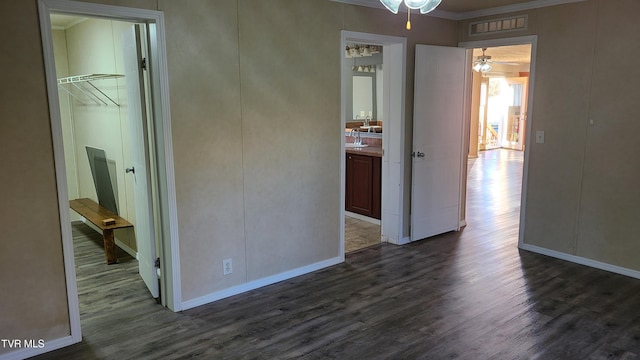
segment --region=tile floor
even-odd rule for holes
[[[345,216],[345,253],[351,252],[380,243],[381,241],[381,230],[380,226],[369,222],[348,216]]]

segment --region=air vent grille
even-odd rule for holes
[[[505,32],[527,30],[528,19],[527,14],[513,17],[496,19],[487,20],[475,22],[469,24],[469,35],[472,36],[486,35]]]

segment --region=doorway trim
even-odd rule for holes
[[[477,48],[531,44],[530,74],[527,99],[526,128],[526,132],[521,194],[519,230],[518,241],[518,247],[522,247],[525,227],[526,198],[527,192],[529,161],[531,138],[533,102],[535,83],[535,67],[537,48],[537,35],[474,41],[460,42],[457,47],[466,48],[468,52],[468,65],[466,68],[467,78],[471,78],[471,73],[472,49]],[[470,127],[470,110],[471,102],[468,102],[465,123],[467,134]],[[466,187],[467,177],[466,172],[461,185],[464,187],[466,195]],[[467,150],[468,153],[469,140],[467,135],[467,140],[463,145]],[[470,81],[468,87],[468,93],[472,90]],[[465,220],[466,214],[462,214],[461,219]]]
[[[174,311],[181,311],[181,290],[176,198],[169,100],[168,71],[167,67],[164,16],[161,11],[131,8],[63,0],[38,0],[38,6],[51,126],[61,229],[71,335],[44,348],[42,352],[47,352],[82,341],[72,233],[71,232],[62,130],[50,18],[51,13],[62,13],[83,16],[97,17],[137,23],[155,23],[157,31],[157,57],[151,60],[158,70],[159,92],[154,92],[152,96],[159,112],[154,114],[153,120],[157,128],[163,131],[154,134],[154,141],[159,144],[164,151],[157,153],[159,168],[157,176],[167,185],[160,188],[160,208],[162,223],[161,241],[160,246],[163,250],[161,274],[163,300],[168,308]]]
[[[341,65],[341,115],[340,142],[341,146],[340,175],[340,253],[343,260],[345,252],[345,241],[344,237],[345,225],[345,189],[346,161],[345,157],[346,97],[352,95],[346,93],[347,86],[345,81],[350,81],[350,76],[346,70],[347,60],[343,54],[348,42],[364,43],[383,46],[383,127],[382,131],[383,151],[382,163],[381,230],[381,241],[397,244],[403,244],[408,241],[403,237],[404,210],[405,140],[406,54],[407,38],[342,30],[341,35],[341,45],[340,49]]]

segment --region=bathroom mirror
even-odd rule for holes
[[[376,122],[380,120],[379,116],[382,111],[382,101],[383,59],[381,46],[364,44],[355,44],[349,43],[345,52],[345,56],[348,60],[344,62],[343,74],[344,78],[345,94],[344,99],[345,105],[344,116],[346,120],[346,126],[349,128],[362,125],[367,117],[371,120]]]
[[[356,74],[352,76],[352,83],[353,87],[352,92],[352,102],[353,106],[352,111],[352,119],[364,120],[368,115],[370,119],[376,119],[376,100],[375,73]]]

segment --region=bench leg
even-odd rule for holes
[[[118,262],[115,252],[114,229],[104,229],[103,232],[104,248],[106,259],[107,264],[114,264]]]

